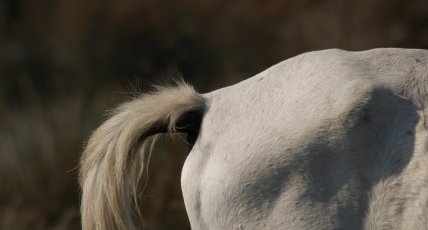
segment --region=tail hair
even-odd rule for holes
[[[79,176],[79,182],[82,189],[81,205],[82,227],[85,230],[122,229],[136,229],[134,214],[138,210],[137,199],[137,191],[139,180],[144,172],[145,158],[151,150],[150,146],[154,140],[148,137],[158,133],[175,132],[189,132],[199,127],[205,103],[203,97],[190,86],[182,81],[175,86],[165,87],[157,87],[154,92],[142,95],[121,105],[113,112],[109,119],[93,132],[81,157],[81,166]]]

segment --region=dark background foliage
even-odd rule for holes
[[[362,0],[350,1],[328,0],[238,0],[234,1],[182,0],[91,0],[0,0],[0,229],[78,229],[80,225],[79,214],[79,191],[76,179],[79,155],[90,132],[103,120],[104,111],[125,100],[135,91],[147,89],[150,83],[164,83],[180,74],[202,93],[243,80],[280,61],[303,52],[333,47],[351,50],[359,50],[380,47],[397,47],[428,48],[428,0]],[[181,165],[186,156],[186,149],[179,139],[173,142],[167,137],[157,148],[151,162],[149,186],[142,195],[144,217],[148,229],[189,229],[181,195],[179,182]]]

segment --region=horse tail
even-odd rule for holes
[[[176,86],[162,87],[157,87],[154,92],[142,95],[137,98],[123,104],[113,111],[109,119],[93,132],[81,157],[81,166],[79,176],[79,182],[82,189],[81,205],[82,227],[85,230],[124,229],[136,229],[135,214],[139,212],[137,202],[137,187],[144,172],[145,158],[151,151],[150,145],[156,140],[150,137],[159,133],[168,133],[183,132],[196,139],[204,111],[205,103],[204,98],[185,82],[179,82]]]

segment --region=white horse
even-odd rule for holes
[[[189,85],[181,83],[174,87],[158,88],[156,92],[147,94],[119,106],[108,120],[93,133],[82,156],[80,182],[83,190],[81,208],[83,229],[135,229],[135,204],[138,181],[144,171],[143,167],[153,135],[168,132],[186,133],[193,146],[183,167],[181,182],[185,205],[192,229],[214,230],[233,229],[368,229],[373,230],[390,229],[428,229],[428,50],[378,49],[359,52],[351,52],[334,49],[303,54],[280,63],[243,82],[202,95],[195,92]]]

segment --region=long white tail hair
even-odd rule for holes
[[[86,230],[125,229],[136,229],[134,214],[139,213],[137,203],[137,191],[139,180],[144,172],[145,158],[150,150],[150,146],[154,139],[149,137],[157,133],[176,132],[185,132],[200,128],[198,123],[202,118],[205,102],[201,95],[195,92],[194,88],[183,82],[179,82],[177,85],[168,87],[156,87],[156,91],[141,96],[123,104],[113,111],[109,119],[93,132],[82,155],[79,182],[82,189],[81,206],[82,228]]]

